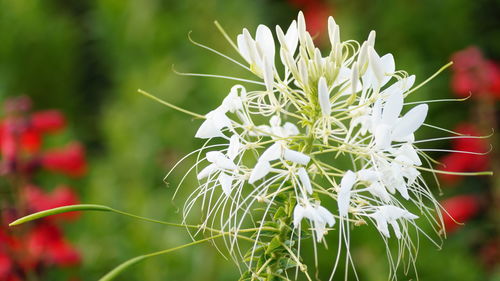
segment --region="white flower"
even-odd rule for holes
[[[392,226],[395,234],[398,239],[402,238],[401,237],[401,231],[397,220],[404,219],[409,220],[413,220],[419,217],[405,210],[395,206],[389,205],[379,206],[377,211],[373,213],[368,215],[369,216],[376,220],[377,225],[377,229],[384,235],[388,238],[390,238],[390,234],[388,228],[388,223]]]
[[[271,117],[269,122],[270,126],[266,125],[262,125],[258,126],[258,131],[254,135],[259,135],[270,136],[273,138],[285,138],[299,134],[299,131],[296,125],[292,124],[294,123],[287,122],[281,127],[281,118],[275,115]]]
[[[224,110],[218,108],[206,114],[206,118],[196,133],[195,137],[205,139],[217,137],[225,137],[222,130],[225,128],[232,128],[231,120],[227,117]]]
[[[430,224],[439,224],[433,218],[437,204],[420,171],[440,172],[429,167],[424,167],[420,156],[428,157],[417,147],[421,140],[415,140],[415,133],[424,123],[429,106],[421,101],[411,108],[404,98],[414,91],[415,76],[396,69],[393,54],[379,55],[375,49],[375,31],[370,32],[367,39],[361,44],[352,40],[342,41],[339,27],[333,18],[328,18],[328,33],[331,49],[322,53],[314,44],[313,38],[308,32],[303,14],[299,13],[296,21],[292,21],[286,32],[277,26],[275,37],[267,26],[258,25],[254,38],[246,28],[236,38],[236,47],[247,64],[242,67],[255,75],[254,80],[223,76],[236,80],[253,82],[255,87],[247,91],[242,85],[235,85],[217,108],[208,113],[195,136],[199,138],[210,139],[218,137],[226,139],[231,135],[229,146],[208,140],[199,151],[212,150],[191,169],[201,168],[197,178],[204,179],[190,196],[183,210],[184,217],[200,204],[204,212],[203,223],[224,233],[235,233],[225,242],[233,259],[242,259],[238,237],[249,234],[256,241],[245,263],[252,275],[262,271],[254,266],[259,254],[258,244],[267,241],[261,237],[263,227],[276,224],[279,216],[280,224],[278,236],[288,236],[293,253],[300,254],[300,239],[282,222],[293,220],[293,229],[304,230],[300,223],[305,217],[309,222],[317,242],[327,242],[323,239],[327,228],[335,224],[334,216],[339,219],[339,245],[335,265],[345,253],[347,260],[352,262],[349,247],[352,243],[349,237],[350,229],[363,226],[367,221],[373,223],[384,237],[390,238],[389,224],[398,239],[402,239],[397,257],[410,256],[410,262],[415,262],[412,255],[404,252],[414,250],[413,237],[409,232],[409,226],[413,224],[416,234],[424,232],[416,223],[417,216],[406,210],[407,206],[420,211]],[[331,212],[319,203],[335,203],[338,210]],[[391,270],[395,270],[400,261],[391,261]],[[275,60],[276,47],[279,51],[280,60]],[[244,232],[239,232],[246,226],[250,227]],[[241,67],[238,61],[227,57]],[[217,194],[220,185],[223,192]],[[341,251],[345,244],[346,252]]]
[[[329,92],[327,83],[325,78],[321,77],[319,80],[318,85],[318,99],[321,109],[323,116],[327,116],[326,117],[330,116],[331,112],[331,106],[329,96]]]
[[[307,165],[310,160],[310,157],[300,152],[288,149],[285,143],[281,141],[276,141],[273,145],[269,146],[259,158],[250,176],[249,183],[252,184],[261,179],[271,172],[271,166],[270,162],[279,159],[290,161],[299,164],[303,165]]]
[[[403,94],[399,91],[394,91],[387,99],[382,106],[382,100],[377,100],[372,111],[372,131],[374,135],[375,144],[377,148],[384,150],[388,149],[393,141],[411,141],[413,138],[413,134],[423,123],[427,114],[428,108],[426,104],[419,105],[413,108],[402,117],[399,118],[403,105]]]
[[[266,25],[259,25],[257,29],[255,41],[251,36],[247,29],[244,29],[242,34],[238,35],[237,40],[238,49],[243,58],[250,64],[250,67],[254,72],[265,80],[266,87],[268,91],[272,91],[273,86],[272,85],[273,82],[275,53],[275,45],[271,30]]]
[[[227,112],[235,113],[235,112],[243,109],[243,104],[244,100],[246,97],[246,90],[243,86],[239,85],[236,85],[231,88],[230,92],[223,101],[220,107],[219,108],[222,112],[226,113]]]
[[[356,181],[356,174],[350,170],[346,172],[341,181],[340,188],[340,190],[338,194],[338,199],[337,199],[339,211],[339,215],[343,217],[347,217],[351,196],[351,192],[352,188]]]
[[[307,165],[310,160],[310,157],[303,153],[293,150],[289,149],[285,149],[283,156],[284,159],[295,163],[303,165]]]
[[[358,179],[367,183],[367,190],[373,195],[377,197],[386,203],[390,201],[390,196],[385,187],[381,182],[381,177],[382,179],[381,173],[376,171],[372,169],[364,169],[357,172]]]
[[[387,54],[380,58],[372,45],[367,47],[369,66],[366,72],[363,76],[363,85],[372,87],[377,90],[384,86],[390,79],[395,70],[395,63],[392,54]]]
[[[332,228],[335,223],[335,220],[333,214],[325,208],[317,204],[312,205],[308,201],[304,206],[297,204],[294,209],[293,218],[293,223],[296,228],[300,226],[300,222],[301,222],[303,218],[307,218],[313,226],[316,236],[317,242],[321,242],[322,239],[326,231],[326,225]]]
[[[238,154],[241,147],[238,135],[234,135],[230,138],[230,142],[226,155],[218,151],[211,151],[206,153],[206,158],[211,164],[206,167],[198,173],[197,179],[200,180],[205,178],[219,171],[218,181],[221,186],[224,193],[228,196],[230,194],[235,171],[239,168],[234,162],[234,160]]]
[[[312,194],[313,192],[313,191],[310,179],[308,174],[306,170],[302,167],[298,169],[297,174],[301,182],[303,187],[308,194]]]

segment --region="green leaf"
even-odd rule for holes
[[[23,223],[42,218],[49,216],[68,212],[77,211],[107,211],[105,212],[113,211],[113,209],[109,207],[101,205],[89,204],[81,204],[77,205],[73,205],[60,207],[47,210],[38,212],[21,218],[16,220],[8,225],[13,226],[19,225]]]
[[[281,242],[279,238],[279,236],[275,236],[271,241],[268,246],[265,253],[268,254],[272,253],[274,250],[280,247],[281,247]]]
[[[275,220],[278,220],[282,218],[287,217],[287,212],[286,214],[285,208],[281,207],[279,207],[279,209],[275,212],[274,217]]]
[[[285,257],[280,259],[279,259],[278,263],[280,268],[284,270],[297,267],[298,265],[295,261],[287,257]]]

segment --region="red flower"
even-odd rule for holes
[[[37,131],[41,133],[51,133],[56,132],[64,128],[66,124],[65,118],[61,112],[57,110],[47,110],[45,111],[39,111],[32,114],[31,119],[31,124],[33,128]]]
[[[8,280],[9,276],[11,275],[12,265],[12,261],[10,257],[6,254],[2,252],[0,252],[0,280]]]
[[[77,196],[74,191],[70,188],[65,186],[60,186],[53,190],[51,194],[46,194],[39,188],[35,186],[27,186],[24,193],[25,199],[29,209],[33,211],[33,212],[37,212],[54,208],[64,206],[78,204],[79,202]],[[78,216],[79,212],[70,212],[54,216],[49,217],[46,219],[57,218],[73,219]]]
[[[68,242],[64,240],[61,230],[54,225],[46,222],[36,225],[28,235],[26,241],[28,250],[31,256],[40,261],[50,264],[54,264],[60,266],[70,266],[78,264],[80,261],[80,255]]]
[[[500,99],[500,68],[498,65],[491,61],[486,60],[480,50],[476,47],[470,47],[452,55],[453,64],[452,88],[455,94],[460,97],[466,97],[473,93],[474,96],[484,94],[491,94]]]
[[[21,139],[20,140],[23,151],[31,154],[39,151],[40,148],[42,143],[42,139],[40,133],[36,130],[35,129],[30,127],[25,130],[21,135]]]
[[[453,152],[444,156],[440,161],[444,165],[443,170],[450,172],[472,172],[483,171],[488,168],[489,163],[489,159],[488,155],[477,155]],[[453,139],[452,144],[452,149],[454,150],[481,153],[487,152],[489,148],[487,140],[476,138],[466,138],[461,138]],[[480,136],[478,129],[473,124],[463,123],[458,125],[455,131],[466,136]],[[441,179],[446,183],[450,185],[457,183],[462,177],[461,175],[440,174]]]
[[[322,2],[317,1],[309,5],[305,6],[303,11],[307,29],[310,34],[314,38],[320,39],[326,36],[327,38],[327,20],[330,14],[330,9],[328,5]]]
[[[79,143],[73,143],[61,149],[56,149],[48,151],[43,154],[41,158],[41,165],[48,170],[65,174],[71,176],[78,177],[83,175],[86,171],[86,165],[84,149]]]
[[[473,217],[479,212],[480,208],[480,204],[478,198],[474,196],[470,195],[460,195],[444,200],[441,204],[443,208],[442,214],[446,231],[449,233],[453,232],[458,229],[462,225],[458,223],[465,223]]]
[[[21,120],[13,118],[8,118],[0,123],[0,140],[2,156],[7,159],[10,160],[16,159],[17,155],[21,152],[32,154],[38,152],[41,146],[42,140],[40,133],[33,128],[28,126]]]
[[[331,8],[325,1],[321,0],[287,0],[290,4],[303,11],[306,24],[307,30],[316,41],[321,39],[327,36],[327,20],[331,12]]]

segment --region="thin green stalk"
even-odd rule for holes
[[[197,118],[204,119],[206,119],[206,117],[204,116],[193,112],[182,108],[165,101],[143,90],[139,89],[138,88],[138,92],[143,95],[156,101],[173,109],[179,111]]]
[[[214,236],[213,236],[186,244],[172,248],[139,256],[128,260],[118,266],[101,278],[100,277],[99,281],[108,281],[112,280],[126,269],[131,266],[136,264],[146,259],[157,256],[169,253],[178,250],[195,245],[210,241],[223,236],[225,234],[219,234]]]

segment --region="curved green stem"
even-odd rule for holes
[[[224,234],[220,234],[213,236],[186,244],[172,248],[139,256],[128,260],[121,264],[99,279],[99,281],[109,281],[114,279],[118,275],[122,272],[129,267],[138,263],[148,258],[149,258],[169,253],[178,250],[191,246],[203,243],[220,237],[224,236]]]
[[[173,109],[179,111],[197,118],[204,119],[206,119],[206,117],[200,114],[195,113],[191,111],[184,109],[175,105],[165,101],[145,91],[140,89],[138,89],[138,92],[143,95],[156,101]]]

